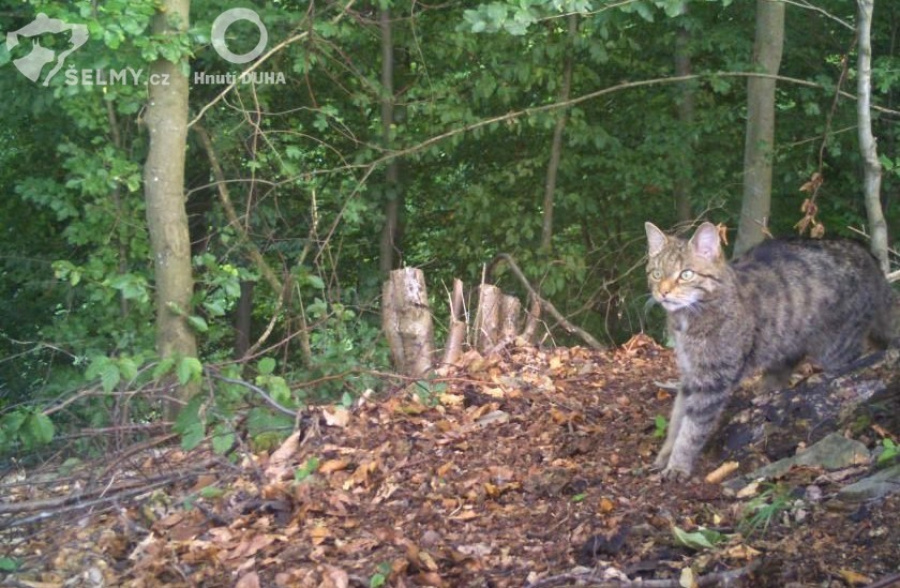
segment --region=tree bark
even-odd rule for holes
[[[189,92],[188,81],[178,64],[159,58],[150,65],[150,79],[168,80],[168,84],[149,84],[149,102],[145,119],[149,135],[149,149],[144,171],[144,185],[148,226],[154,262],[157,312],[156,325],[157,346],[160,357],[197,357],[197,347],[195,337],[187,322],[193,289],[190,241],[184,191],[184,176]],[[154,34],[180,34],[188,29],[190,0],[162,0],[153,23]],[[170,402],[165,405],[165,415],[171,419],[179,407]],[[190,385],[180,389],[180,397],[185,400],[194,391]]]
[[[450,306],[450,326],[442,362],[443,365],[454,365],[462,354],[467,332],[467,324],[465,318],[465,303],[462,280],[454,279],[452,292],[449,300]]]
[[[552,139],[550,159],[548,163],[544,190],[541,250],[545,252],[550,252],[552,248],[553,220],[555,192],[561,156],[564,132],[567,120],[567,113],[566,109],[561,109],[558,115]],[[571,14],[567,17],[568,31],[566,54],[563,70],[563,77],[558,99],[560,103],[568,102],[571,92],[574,54],[574,46],[578,32],[578,14]]]
[[[773,78],[751,77],[748,81],[748,102],[744,160],[743,198],[734,255],[738,255],[764,239],[770,214],[775,120],[775,98],[776,82]],[[774,0],[756,0],[756,24],[753,63],[757,72],[773,75],[778,75],[783,50],[785,3]]]
[[[858,26],[858,80],[857,87],[858,131],[861,154],[864,162],[864,195],[870,235],[870,249],[878,260],[883,272],[888,275],[890,269],[888,253],[889,249],[887,229],[880,198],[882,173],[882,167],[877,155],[877,141],[873,135],[870,106],[871,98],[871,28],[874,0],[857,0],[859,11]]]
[[[403,374],[414,377],[423,376],[431,370],[434,355],[433,324],[426,288],[424,274],[421,270],[413,268],[403,268],[391,272],[388,279],[383,285],[382,298],[382,327],[390,348],[393,361],[396,369]]]
[[[386,275],[397,267],[402,239],[402,223],[403,197],[399,187],[398,159],[394,158],[388,162],[385,174],[384,206],[385,218],[380,245],[380,267],[382,274]],[[391,20],[389,8],[382,8],[379,16],[381,35],[382,59],[381,79],[382,89],[381,107],[382,129],[382,143],[385,150],[392,150],[393,142],[394,108],[394,92],[393,88],[394,62]]]

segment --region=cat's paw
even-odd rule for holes
[[[663,470],[661,474],[662,479],[671,482],[683,482],[688,481],[691,477],[691,470],[669,463]]]
[[[660,471],[665,469],[668,463],[669,459],[669,453],[664,454],[660,453],[656,458],[650,469],[653,471]]]

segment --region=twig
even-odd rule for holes
[[[579,327],[570,323],[550,302],[540,297],[511,256],[505,253],[500,253],[495,258],[490,265],[492,270],[500,260],[506,261],[513,273],[519,280],[533,299],[539,301],[541,307],[554,317],[557,321],[568,333],[577,335],[594,349],[605,349],[605,347],[591,335]]]
[[[865,586],[864,588],[888,588],[888,587],[900,585],[900,573],[897,573],[880,579]]]
[[[610,580],[599,577],[596,570],[584,573],[569,573],[553,576],[531,583],[526,583],[525,588],[546,588],[552,586],[558,586],[574,582],[578,582],[584,585],[606,588],[679,588],[681,584],[678,578],[671,579],[624,581]],[[761,565],[761,561],[757,560],[742,568],[704,575],[697,578],[695,586],[701,587],[722,586],[728,586],[739,579],[750,574]]]
[[[211,463],[216,463],[216,460],[207,460],[196,466],[189,471],[183,471],[154,477],[147,479],[131,480],[120,484],[110,489],[106,487],[89,489],[57,498],[11,503],[0,503],[0,514],[10,514],[32,512],[39,510],[53,512],[44,512],[36,516],[35,521],[62,512],[84,508],[100,502],[112,500],[126,495],[139,494],[163,485],[169,484],[185,477],[195,474],[197,469],[202,469]],[[95,501],[81,502],[86,498],[90,498],[101,494],[107,494]],[[15,521],[17,525],[23,521]],[[2,527],[9,527],[5,523]],[[78,504],[72,505],[73,501]]]
[[[298,411],[287,408],[283,406],[275,400],[263,389],[249,382],[242,380],[230,378],[213,373],[210,377],[224,382],[243,386],[262,396],[265,401],[278,411],[293,417],[297,416]]]

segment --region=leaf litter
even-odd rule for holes
[[[209,450],[152,449],[129,455],[111,469],[112,457],[63,474],[50,468],[6,474],[0,496],[0,579],[11,586],[296,586],[325,588],[395,586],[479,587],[599,585],[688,586],[860,586],[889,581],[900,572],[900,501],[895,494],[880,503],[842,510],[826,500],[803,504],[803,518],[789,508],[804,489],[788,489],[782,502],[756,503],[726,491],[717,483],[739,467],[704,456],[694,482],[667,484],[649,469],[659,445],[660,416],[668,416],[674,392],[666,383],[678,379],[671,351],[640,335],[619,349],[603,351],[569,348],[546,350],[516,345],[489,359],[472,352],[437,378],[447,384],[429,397],[413,385],[360,401],[351,409],[327,407],[309,411],[304,426],[270,454],[245,451],[226,459]],[[767,516],[765,531],[741,526],[750,516]]]

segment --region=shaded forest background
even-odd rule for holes
[[[316,401],[351,403],[362,393],[395,383],[380,326],[381,284],[393,267],[420,267],[426,272],[439,343],[447,335],[447,293],[455,277],[474,287],[497,254],[510,254],[536,288],[570,321],[607,344],[620,343],[641,330],[663,339],[661,310],[649,307],[643,268],[643,221],[669,228],[701,218],[738,228],[743,195],[748,80],[752,77],[757,4],[748,1],[578,0],[437,3],[278,1],[240,4],[257,12],[268,31],[267,57],[242,67],[226,62],[210,45],[211,22],[234,3],[193,0],[186,30],[153,28],[157,1],[0,2],[5,32],[25,26],[39,13],[89,27],[90,41],[67,59],[66,68],[94,75],[71,85],[64,70],[46,87],[25,78],[9,63],[26,55],[27,48],[0,49],[3,121],[0,167],[0,453],[26,451],[56,439],[95,452],[109,439],[127,440],[151,432],[160,420],[160,398],[178,406],[176,429],[188,446],[212,435],[214,447],[228,449],[243,426],[261,448],[276,442],[294,425],[293,410]],[[776,93],[769,233],[791,235],[802,218],[829,235],[851,235],[867,226],[856,112],[856,2],[786,1],[783,48]],[[146,200],[148,73],[161,60],[180,64],[189,84],[184,190],[194,282],[188,307],[172,304],[163,309],[192,330],[197,355],[158,354],[156,283]],[[900,4],[877,1],[872,26],[874,131],[884,172],[880,196],[892,238],[896,238],[900,122]],[[260,39],[255,25],[243,20],[227,29],[230,51],[249,52]],[[543,344],[577,344],[546,316],[537,338]],[[142,71],[142,83],[97,84],[103,71]],[[523,285],[501,265],[490,279],[525,300]],[[231,85],[223,75],[251,67],[260,75]],[[43,46],[64,47],[66,39],[47,34]]]

